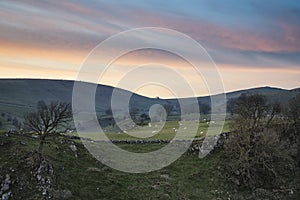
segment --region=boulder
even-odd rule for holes
[[[7,174],[4,180],[3,182],[2,180],[0,191],[0,195],[2,200],[8,200],[11,195],[11,192],[7,190],[9,190],[10,189],[11,181],[9,174]]]
[[[2,182],[1,187],[1,191],[4,192],[10,189],[11,179],[10,181],[10,177],[7,173],[5,180]]]
[[[11,196],[11,192],[10,192],[3,194],[1,198],[3,200],[9,200],[10,196]]]
[[[76,158],[78,157],[77,150],[77,149],[76,145],[72,144],[73,145],[69,145],[69,147],[74,154]]]

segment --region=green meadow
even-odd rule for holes
[[[209,124],[211,122],[201,121],[202,122],[194,121],[188,121],[181,123],[177,121],[166,121],[165,124],[157,123],[153,123],[150,128],[148,125],[139,127],[134,127],[130,129],[125,133],[120,131],[118,132],[114,132],[104,131],[106,137],[112,140],[137,140],[141,139],[146,140],[172,140],[178,132],[181,126],[180,133],[182,134],[181,139],[197,139],[205,137],[208,130]],[[90,138],[97,140],[101,140],[105,139],[102,134],[96,133],[87,133],[86,136],[84,134],[80,134],[80,136]],[[225,121],[222,132],[229,132],[230,121]],[[139,135],[144,136],[148,134],[153,136],[143,138],[141,137],[134,137]],[[78,136],[78,133],[69,133],[66,135],[74,135]],[[142,133],[146,130],[147,134]],[[194,136],[196,137],[191,137],[191,135]]]

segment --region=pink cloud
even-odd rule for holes
[[[85,14],[88,14],[86,15],[93,13],[93,10],[78,4],[68,1],[64,1],[60,3],[63,4],[61,5],[68,9],[73,11]]]
[[[255,29],[242,29],[229,27],[220,23],[215,23],[206,21],[199,19],[189,18],[177,15],[170,15],[162,13],[149,12],[148,10],[136,9],[128,12],[126,16],[128,21],[133,22],[133,25],[138,26],[157,26],[171,28],[180,31],[189,35],[201,43],[202,41],[206,46],[219,49],[220,48],[227,48],[239,50],[273,52],[291,52],[300,50],[300,32],[299,28],[291,24],[283,23],[277,23],[275,24],[278,29],[274,31],[262,32],[259,28]],[[139,16],[144,16],[141,18],[137,17]]]

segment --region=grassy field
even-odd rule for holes
[[[142,134],[145,128],[151,134],[156,134],[150,137],[144,138],[143,137],[142,139],[147,140],[158,140],[156,139],[165,140],[169,140],[173,139],[177,132],[178,131],[179,123],[178,121],[167,121],[164,125],[162,129],[160,130],[161,125],[159,124],[152,124],[151,127],[147,126],[139,128],[140,127],[129,129],[127,133],[121,132],[117,133],[109,132],[105,132],[106,135],[109,139],[114,140],[136,140],[141,138],[135,137],[134,137],[129,134],[137,135]],[[194,139],[184,135],[186,134],[183,133],[188,133],[185,135],[191,134],[189,133],[195,134],[190,130],[197,130],[196,136],[196,140],[198,138],[202,138],[206,135],[209,125],[209,123],[204,121],[199,122],[197,121],[186,121],[182,126],[183,138],[181,139]],[[95,139],[100,139],[98,140],[104,139],[97,133],[88,133],[86,137],[89,137]],[[227,132],[229,131],[229,127],[230,121],[226,121],[223,128],[223,132]],[[79,135],[75,133],[74,133],[70,133],[67,135]],[[84,135],[81,136],[85,137]]]
[[[98,161],[85,149],[80,140],[72,139],[62,135],[49,136],[44,147],[44,156],[47,162],[50,163],[53,170],[50,177],[49,189],[52,193],[51,199],[70,199],[74,200],[89,199],[201,199],[260,199],[267,199],[265,198],[251,198],[251,192],[240,189],[236,190],[222,178],[220,168],[220,159],[224,155],[221,149],[215,150],[203,159],[199,159],[197,155],[188,151],[176,161],[170,165],[160,170],[148,173],[136,174],[125,173],[109,168]],[[30,135],[22,135],[16,134],[7,136],[5,131],[0,132],[0,182],[4,180],[5,176],[9,175],[11,182],[9,191],[12,193],[11,199],[49,199],[49,193],[43,196],[43,191],[38,189],[41,183],[37,179],[36,172],[40,166],[35,163],[36,151],[40,141]],[[164,144],[117,144],[122,148],[134,152],[148,152],[161,148]],[[295,191],[294,195],[280,196],[276,199],[297,199],[299,196],[299,191]],[[77,158],[71,149],[69,145],[76,145],[77,149]]]
[[[76,158],[68,146],[76,142],[63,136],[56,136],[47,138],[47,144],[44,150],[46,159],[52,164],[55,176],[55,181],[52,187],[57,190],[67,191],[73,195],[69,199],[213,199],[219,196],[226,195],[217,187],[222,186],[221,182],[215,174],[217,165],[218,155],[208,157],[204,159],[200,159],[195,155],[184,154],[181,158],[166,168],[154,172],[142,174],[129,174],[112,169],[103,165],[93,158],[81,144],[80,140],[75,143],[78,150],[78,157]],[[7,137],[2,133],[0,136],[1,143],[0,148],[1,153],[0,160],[0,174],[2,179],[7,173],[15,181],[11,187],[11,191],[13,195],[14,199],[40,199],[43,197],[42,192],[36,190],[37,181],[32,173],[35,166],[28,164],[32,154],[38,146],[38,140],[28,136],[15,135]],[[137,144],[127,145],[123,144],[122,148],[138,152],[143,151],[150,151],[161,147],[161,144]]]

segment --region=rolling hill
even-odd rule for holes
[[[74,81],[66,80],[56,80],[34,79],[0,79],[0,121],[4,121],[4,126],[6,121],[15,117],[20,118],[21,119],[25,113],[35,109],[37,102],[41,100],[46,102],[57,101],[71,102]],[[300,89],[287,90],[278,88],[266,87],[261,87],[259,88],[253,88],[245,90],[230,92],[226,94],[227,99],[235,98],[244,93],[258,93],[266,95],[269,101],[277,101],[284,103],[294,96],[300,93]],[[175,99],[164,99],[150,98],[136,94],[133,94],[130,100],[130,105],[139,108],[140,112],[147,112],[152,104],[172,104],[178,108],[178,101]],[[112,93],[115,88],[113,87],[99,84],[97,87],[97,91],[95,96],[96,102],[96,111],[98,115],[105,115],[105,111],[110,108],[110,102]],[[197,98],[200,102],[209,104],[210,100],[209,95],[204,97]],[[129,91],[116,88],[120,93],[125,95],[129,93]]]
[[[46,102],[56,101],[71,102],[72,100],[72,93],[74,81],[62,80],[52,80],[30,79],[0,79],[0,112],[7,112],[19,116],[35,108],[38,101],[42,100]],[[100,113],[105,113],[106,110],[110,108],[110,101],[112,93],[114,89],[113,87],[104,85],[98,85],[96,95],[96,111]],[[149,105],[153,104],[153,102],[158,103],[162,103],[166,100],[148,98],[137,94],[133,94],[131,98],[131,103],[136,105],[138,107],[145,107]],[[129,91],[124,90],[116,88],[118,90],[122,93],[129,93]]]

